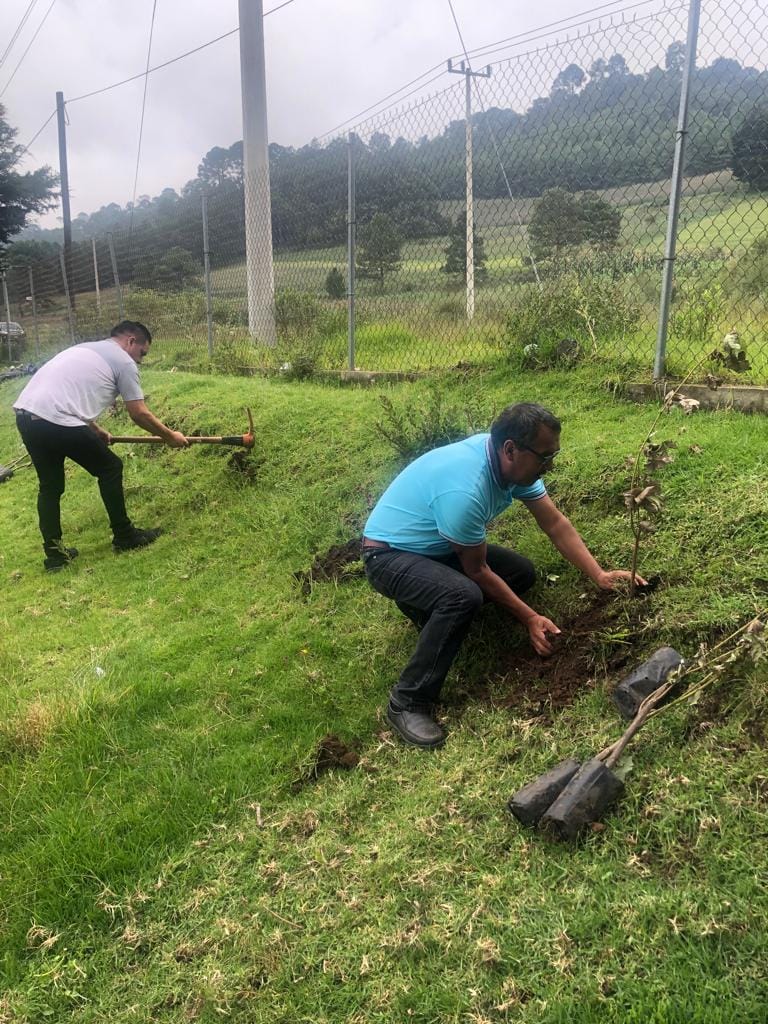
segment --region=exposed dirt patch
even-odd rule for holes
[[[554,651],[550,657],[542,658],[529,647],[499,651],[496,671],[491,678],[492,687],[483,687],[462,693],[461,698],[493,700],[496,706],[514,708],[537,716],[570,705],[583,690],[594,685],[596,676],[628,669],[636,659],[634,643],[644,615],[644,600],[631,603],[614,594],[604,592],[596,595],[590,605],[569,620],[557,621],[563,633],[552,639]],[[654,579],[637,597],[642,597],[657,586],[659,581]]]
[[[293,783],[291,788],[295,792],[299,791],[304,785],[317,779],[324,773],[333,768],[340,768],[348,770],[356,767],[360,760],[359,754],[349,746],[335,734],[326,734],[320,740],[309,765]]]
[[[243,449],[237,449],[229,455],[227,462],[227,468],[242,479],[253,483],[257,478],[261,464],[261,460],[255,457],[250,451]]]
[[[310,594],[312,582],[334,580],[341,581],[361,577],[365,572],[360,564],[361,556],[361,538],[356,538],[344,544],[333,546],[323,555],[318,555],[309,570],[295,572],[294,577],[300,582],[303,595]]]

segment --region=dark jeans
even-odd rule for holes
[[[464,575],[458,557],[453,554],[438,559],[393,549],[387,550],[371,549],[362,551],[367,578],[375,590],[394,601],[400,610],[420,628],[420,636],[414,653],[391,692],[391,700],[403,709],[432,704],[438,699],[442,685],[465,637],[475,613],[485,600],[480,587]],[[502,546],[488,545],[487,564],[519,596],[535,583],[535,569],[530,560]]]
[[[70,458],[97,479],[102,499],[108,515],[111,528],[116,535],[124,534],[130,530],[132,525],[126,511],[122,481],[122,462],[89,427],[65,427],[22,413],[17,413],[17,425],[25,446],[31,458],[39,479],[38,512],[40,529],[46,554],[50,554],[60,546],[62,535],[60,512],[60,501],[65,489],[64,459]]]

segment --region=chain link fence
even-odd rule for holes
[[[472,64],[454,64],[439,92],[372,117],[347,133],[298,149],[270,146],[270,196],[244,201],[242,165],[231,161],[217,181],[202,181],[136,208],[111,235],[75,243],[66,263],[59,254],[6,271],[10,316],[25,327],[28,359],[85,338],[102,336],[123,316],[144,320],[154,332],[153,361],[162,365],[238,372],[280,368],[298,376],[350,368],[412,372],[504,361],[514,367],[554,365],[598,357],[647,379],[655,362],[663,267],[674,256],[674,280],[666,342],[666,370],[680,375],[700,363],[702,371],[768,384],[768,10],[760,0],[703,0],[685,131],[679,132],[678,118],[686,68],[689,3],[638,3],[631,13],[584,23],[566,39],[547,36],[472,54]],[[246,223],[271,204],[272,252],[254,251],[253,260],[272,260],[275,298],[269,309],[256,308],[246,260]],[[668,216],[676,144],[686,143],[677,233],[668,239]],[[275,342],[247,328],[274,316]],[[7,359],[22,355],[6,337]]]

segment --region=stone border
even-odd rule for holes
[[[682,397],[698,400],[702,409],[733,409],[743,412],[768,414],[768,387],[726,384],[714,389],[707,385],[695,384],[684,385],[678,393]],[[624,389],[626,396],[636,401],[661,400],[666,392],[675,388],[675,383],[662,381],[650,384],[638,383],[627,383]]]

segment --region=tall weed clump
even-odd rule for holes
[[[768,306],[768,232],[758,238],[743,255],[734,262],[729,270],[727,285],[729,296],[750,299],[760,298]]]
[[[541,288],[530,286],[521,296],[515,307],[506,315],[505,334],[510,360],[520,365],[551,366],[563,362],[571,362],[586,354],[599,355],[604,342],[620,339],[637,327],[640,317],[639,309],[627,298],[621,283],[607,276],[580,277],[576,274],[565,274],[545,282]]]
[[[274,353],[275,366],[286,379],[309,379],[326,363],[335,361],[331,352],[329,360],[329,342],[346,333],[347,323],[347,310],[344,302],[323,301],[314,294],[287,288],[277,290],[275,297],[275,318],[279,341]]]
[[[439,382],[431,382],[425,391],[413,393],[405,400],[395,402],[389,396],[383,395],[379,398],[383,411],[383,417],[375,423],[375,430],[388,441],[403,462],[409,462],[428,451],[462,439],[473,434],[487,430],[493,415],[481,394],[470,400],[458,400]]]

